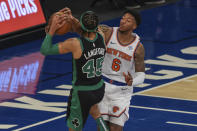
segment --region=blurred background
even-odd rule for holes
[[[72,11],[73,15],[79,19],[80,14],[87,10],[92,10],[96,12],[99,16],[100,22],[113,19],[119,17],[124,9],[133,7],[133,5],[135,9],[138,4],[138,10],[143,10],[163,5],[171,3],[178,1],[179,0],[166,0],[163,2],[157,3],[158,0],[154,0],[152,4],[144,4],[143,0],[137,0],[139,1],[133,0],[83,0],[83,2],[78,0],[56,0],[58,1],[50,0],[36,0],[32,3],[25,3],[19,0],[0,0],[1,4],[0,9],[0,45],[0,49],[6,48],[27,42],[33,40],[39,39],[44,37],[45,33],[44,32],[44,28],[51,14],[65,7],[69,7]],[[156,1],[156,5],[154,2]]]

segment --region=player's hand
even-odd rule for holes
[[[58,11],[66,14],[68,14],[72,15],[70,8],[66,7]]]
[[[128,75],[126,75],[123,71],[123,76],[125,77],[125,81],[129,87],[130,86],[131,86],[133,82],[133,79],[130,73],[128,71]]]
[[[54,35],[57,29],[58,29],[63,26],[66,22],[66,15],[62,13],[58,13],[58,12],[54,14],[52,18],[50,27],[49,32],[50,35]]]
[[[71,21],[73,17],[70,9],[66,7],[62,9],[57,12],[53,13],[49,18],[48,23],[48,25],[46,25],[45,30],[46,34],[47,32],[48,34],[51,27],[53,17],[56,15],[64,14],[64,16],[63,16],[65,21],[67,22]]]
[[[70,9],[71,8],[66,7],[58,11],[64,13],[66,16],[66,21],[70,22],[74,17],[73,18],[72,13]]]

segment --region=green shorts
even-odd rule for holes
[[[87,86],[87,89],[85,86],[81,87],[82,86],[73,87],[73,88],[70,93],[70,95],[68,99],[67,118],[67,126],[70,128],[74,129],[75,131],[79,131],[83,128],[86,121],[88,117],[91,106],[92,106],[100,102],[102,99],[104,95],[105,87],[105,85],[102,81],[98,87],[94,88],[92,88],[94,90],[87,90],[88,88],[91,89],[91,87],[92,86]]]

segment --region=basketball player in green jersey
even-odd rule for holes
[[[52,44],[52,38],[55,33],[57,29],[61,28],[65,23],[65,15],[55,15],[52,20],[52,22],[49,28],[41,47],[41,53],[44,55],[63,54],[71,52],[73,56],[73,79],[72,83],[73,87],[70,93],[68,102],[67,119],[67,124],[69,128],[69,131],[81,131],[86,121],[89,114],[90,113],[96,121],[101,131],[109,131],[105,124],[98,109],[97,103],[101,101],[104,95],[105,85],[101,77],[102,71],[102,65],[106,49],[104,42],[104,38],[101,33],[97,33],[98,19],[97,15],[91,11],[87,11],[81,15],[80,22],[82,30],[80,38],[70,38],[64,41],[65,42],[60,42],[56,44]]]

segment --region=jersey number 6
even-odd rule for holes
[[[113,58],[112,66],[112,70],[118,72],[120,70],[120,66],[121,62],[119,59],[115,58],[114,60]]]

